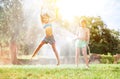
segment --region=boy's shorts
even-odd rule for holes
[[[43,43],[44,41],[47,45],[47,43],[51,44],[51,45],[55,43],[55,40],[53,35],[51,36],[46,37],[43,39]]]
[[[86,41],[82,40],[76,40],[75,45],[75,47],[77,47],[81,48],[86,47],[87,43]]]

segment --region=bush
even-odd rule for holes
[[[119,64],[120,64],[120,60],[116,63]]]
[[[101,55],[101,60],[100,58],[101,63],[106,64],[112,64],[114,62],[114,58],[113,57],[109,52],[108,55]]]

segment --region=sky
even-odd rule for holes
[[[91,16],[101,16],[102,19],[108,27],[108,28],[117,30],[120,29],[120,21],[119,23],[120,19],[120,0],[60,0],[58,1],[62,1],[58,3],[59,8],[60,6],[61,12],[66,19],[71,19],[69,18],[75,15],[82,16],[82,15]]]
[[[120,0],[107,0],[107,1],[103,10],[105,12],[101,13],[101,16],[105,22],[109,27],[109,28],[118,30],[118,28],[120,32]]]
[[[86,15],[87,16],[100,16],[105,23],[108,27],[108,28],[118,30],[118,28],[120,32],[120,21],[119,23],[120,19],[120,0],[55,0],[57,1],[57,5],[61,13],[65,19],[69,19],[69,21],[72,17],[77,15],[80,16]],[[42,4],[43,0],[24,0],[27,5],[25,6],[24,6],[26,11],[28,11],[27,9],[31,9],[29,11],[33,11],[34,13],[36,12],[35,16],[38,12],[39,13],[41,3],[43,6],[44,3],[43,2]],[[3,5],[1,4],[0,4],[1,6]],[[37,15],[36,17],[38,17]]]

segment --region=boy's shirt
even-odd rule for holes
[[[87,38],[87,28],[85,28],[79,27],[77,31],[77,37],[81,40],[86,40]]]

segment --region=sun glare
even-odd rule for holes
[[[75,16],[99,16],[99,13],[103,11],[102,10],[104,7],[104,1],[103,0],[97,1],[99,0],[58,0],[57,2],[57,6],[59,10],[60,13],[64,19],[70,20]]]

